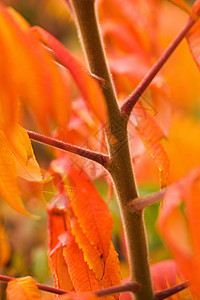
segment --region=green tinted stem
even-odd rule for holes
[[[129,147],[127,127],[128,116],[122,114],[119,108],[106,57],[98,22],[98,18],[94,0],[71,0],[70,2],[72,7],[78,32],[86,58],[90,72],[101,78],[103,83],[101,87],[106,100],[108,113],[108,124],[104,124],[108,148],[110,159],[108,169],[112,177],[120,208],[121,216],[127,244],[131,279],[141,284],[141,288],[135,296],[136,300],[153,300],[155,297],[153,292],[149,265],[148,256],[148,249],[142,212],[138,214],[130,210],[129,203],[133,200],[138,197],[133,170]]]

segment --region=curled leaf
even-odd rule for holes
[[[83,67],[72,55],[60,42],[49,33],[43,29],[38,27],[33,27],[32,32],[43,42],[49,47],[53,50],[55,56],[59,63],[69,70],[72,76],[80,90],[84,98],[91,108],[91,109],[95,114],[101,122],[102,124],[106,124],[107,120],[107,110],[104,97],[98,84],[96,81]]]
[[[20,194],[18,183],[18,179],[17,172],[15,166],[15,160],[7,142],[4,134],[1,130],[0,132],[0,194],[3,199],[15,210],[20,213],[27,215],[28,215],[28,213],[25,209],[23,203],[21,199]]]
[[[8,283],[7,292],[7,299],[10,300],[16,299],[17,300],[25,299],[28,300],[37,300],[42,299],[38,288],[33,278],[29,276],[21,278],[14,280],[13,280]]]
[[[160,142],[161,139],[165,137],[165,136],[161,129],[151,116],[149,115],[147,111],[145,111],[140,103],[137,103],[137,104],[134,109],[135,119],[134,124],[135,122],[135,127],[144,144],[146,148],[149,152],[151,156],[155,161],[158,167],[160,176],[160,182],[161,188],[162,188],[166,187],[168,178],[169,168],[169,163],[170,165],[169,159],[163,147]]]

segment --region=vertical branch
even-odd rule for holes
[[[113,86],[111,77],[109,72],[102,40],[100,33],[99,26],[96,15],[96,10],[94,10],[95,0],[70,0],[74,12],[75,19],[78,29],[79,36],[84,52],[90,72],[96,76],[103,79],[103,83],[101,86],[106,99],[108,102],[108,109],[110,109],[109,114],[115,115],[119,115],[119,111],[120,112],[116,96]]]
[[[109,122],[105,126],[108,149],[110,157],[110,161],[107,168],[111,175],[116,191],[127,244],[129,263],[132,280],[136,281],[141,284],[141,290],[135,295],[135,299],[140,300],[146,299],[151,300],[155,298],[153,292],[148,259],[148,251],[142,212],[138,214],[130,210],[129,203],[133,200],[138,197],[132,165],[129,147],[127,127],[128,117],[121,113],[117,100],[107,62],[97,19],[97,12],[95,8],[95,0],[70,0],[72,6],[79,35],[87,61],[89,69],[94,75],[102,78],[103,84],[101,87],[107,103],[108,115]]]

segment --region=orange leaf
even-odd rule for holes
[[[38,164],[35,158],[31,144],[27,133],[19,124],[16,128],[16,135],[14,140],[9,141],[5,135],[3,131],[0,130],[0,169],[0,184],[1,188],[0,193],[4,200],[14,209],[19,212],[28,216],[28,212],[26,211],[20,198],[20,193],[18,183],[18,176],[19,176],[29,181],[37,181],[41,182],[42,180],[41,172]]]
[[[93,291],[101,288],[101,286],[98,280],[97,280],[93,271],[89,269],[89,267],[85,261],[84,260],[83,253],[76,243],[74,238],[70,232],[69,231],[66,238],[71,240],[70,241],[63,249],[63,254],[68,267],[69,274],[74,287],[75,291],[79,292],[84,291]]]
[[[8,51],[7,51],[9,47],[8,44],[9,35],[11,34],[9,31],[8,21],[6,20],[7,14],[6,10],[0,4],[0,29],[1,27],[0,42],[1,47],[0,64],[1,67],[0,72],[0,93],[1,97],[0,108],[0,128],[4,130],[10,134],[15,128],[18,118],[19,94],[17,87],[16,81],[14,77],[14,73],[11,65],[9,62],[10,59]]]
[[[0,4],[0,25],[1,29],[0,40],[2,54],[0,60],[1,70],[0,68],[1,86],[1,108],[0,106],[1,117],[0,124],[1,128],[11,132],[18,117],[18,97],[27,102],[31,107],[32,112],[42,128],[47,133],[49,133],[49,121],[50,117],[54,116],[59,126],[66,126],[69,116],[69,101],[65,100],[68,98],[68,91],[64,82],[63,76],[60,72],[58,67],[52,62],[51,57],[47,51],[28,30],[20,18],[14,17]]]
[[[158,167],[160,176],[160,180],[161,188],[165,187],[167,184],[168,175],[169,171],[169,159],[163,147],[160,142],[161,139],[165,137],[164,133],[162,131],[155,121],[154,120],[143,108],[140,103],[137,103],[134,109],[135,118],[136,122],[135,123],[135,127],[144,144],[146,148],[149,152],[151,156],[155,161]]]
[[[11,152],[7,141],[4,134],[1,130],[0,132],[0,194],[5,201],[15,210],[20,213],[27,215],[28,215],[28,213],[25,209],[21,199],[18,185],[17,176],[17,172],[15,166],[15,160],[12,153]]]
[[[49,254],[49,258],[51,263],[51,267],[53,271],[54,281],[57,288],[63,289],[67,291],[72,291],[74,290],[73,285],[70,278],[67,265],[63,255],[63,246],[61,245],[58,246],[60,247],[56,247],[54,251],[53,251]]]
[[[66,202],[66,198],[64,194],[60,194],[54,197],[48,205],[47,207],[48,223],[49,247],[48,252],[49,260],[51,264],[51,267],[56,287],[69,291],[74,290],[73,285],[70,278],[67,265],[64,258],[63,253],[63,247],[59,238],[63,234],[65,233],[65,224]]]
[[[98,300],[99,298],[93,294],[91,293],[70,293],[62,296],[60,296],[60,300]],[[101,299],[105,299],[103,298],[101,297]]]
[[[200,167],[194,169],[185,177],[178,182],[173,184],[168,190],[164,197],[163,204],[158,221],[158,226],[178,264],[185,277],[191,282],[192,288],[200,294],[200,288],[199,290],[200,283],[198,274],[200,269],[199,251],[200,249],[198,227],[199,229],[200,211],[199,197],[200,189]],[[185,211],[180,207],[182,204],[182,199],[185,204]]]
[[[100,257],[100,253],[98,251],[89,241],[86,236],[83,232],[78,222],[76,221],[75,221],[72,227],[72,233],[74,236],[75,240],[79,247],[83,252],[84,259],[87,263],[90,269],[92,269],[97,279],[100,280],[103,276],[105,264],[103,258]]]
[[[55,281],[58,286],[70,291],[74,289],[77,291],[90,291],[100,287],[100,282],[96,279],[95,275],[86,262],[85,262],[82,250],[78,246],[75,241],[74,237],[73,237],[69,228],[66,228],[66,223],[70,221],[67,220],[67,209],[66,198],[61,194],[59,198],[55,197],[48,206],[48,214],[49,236],[49,243],[50,247],[49,252],[49,257],[53,271]]]
[[[104,277],[103,275],[102,284],[104,288],[107,288],[112,286],[116,286],[121,284],[120,263],[119,265],[119,262],[118,253],[115,251],[113,243],[111,243],[109,253],[107,259],[106,258]],[[115,299],[119,299],[119,295],[117,294],[112,296],[116,297],[115,298]]]
[[[49,245],[49,250],[50,252],[55,249],[59,241],[59,236],[63,234],[66,230],[66,217],[67,207],[68,205],[67,200],[68,200],[64,192],[63,193],[59,193],[53,197],[51,201],[48,204],[46,210],[47,208],[48,224]],[[60,175],[58,179],[60,182]]]
[[[14,300],[12,299],[19,300],[32,300],[41,299],[40,293],[35,281],[34,280],[32,277],[28,276],[27,277],[19,278],[15,280],[13,280],[8,283],[7,290],[7,299],[10,300]]]
[[[63,66],[69,70],[81,92],[83,96],[91,108],[91,109],[96,115],[98,117],[102,124],[106,124],[107,120],[107,110],[104,97],[98,84],[94,78],[90,76],[88,72],[83,69],[83,67],[61,43],[49,33],[43,29],[38,27],[33,27],[32,32],[43,42],[54,51],[56,58]]]
[[[100,195],[92,183],[83,172],[82,174],[79,169],[73,166],[69,170],[68,174],[69,176],[69,182],[72,187],[75,182],[76,194],[72,196],[69,195],[71,205],[78,222],[84,233],[90,242],[92,244],[96,247],[100,254],[104,256],[104,261],[108,255],[111,241],[112,237],[112,228],[113,224],[112,217],[111,213],[105,202]]]
[[[9,145],[10,150],[14,157],[18,176],[19,176],[29,181],[42,181],[42,177],[40,168],[35,158],[35,157],[29,137],[25,129],[22,127],[18,125],[16,130],[15,143],[14,145]]]

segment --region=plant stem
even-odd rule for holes
[[[153,66],[136,88],[126,101],[122,106],[121,109],[122,113],[128,116],[130,116],[132,110],[134,106],[145,91],[148,87],[154,78],[168,59],[183,39],[191,28],[195,23],[197,19],[194,19],[190,17],[186,25],[171,43],[158,60]]]
[[[102,165],[102,166],[106,168],[108,166],[109,162],[109,157],[106,155],[90,150],[79,147],[56,139],[39,134],[31,131],[27,130],[27,132],[30,138],[31,139],[40,143],[54,147],[77,155],[88,159],[96,162]]]
[[[145,230],[142,213],[138,214],[130,210],[129,202],[138,197],[137,193],[129,148],[127,125],[128,117],[122,114],[119,108],[104,51],[104,49],[97,19],[97,13],[95,7],[95,0],[70,0],[74,13],[76,23],[90,72],[95,75],[103,79],[103,85],[101,85],[102,90],[107,103],[108,116],[109,122],[105,126],[106,136],[110,160],[108,168],[112,178],[118,198],[127,245],[131,279],[141,284],[141,288],[135,296],[136,300],[153,300],[154,298],[150,273],[148,257],[148,253]]]

